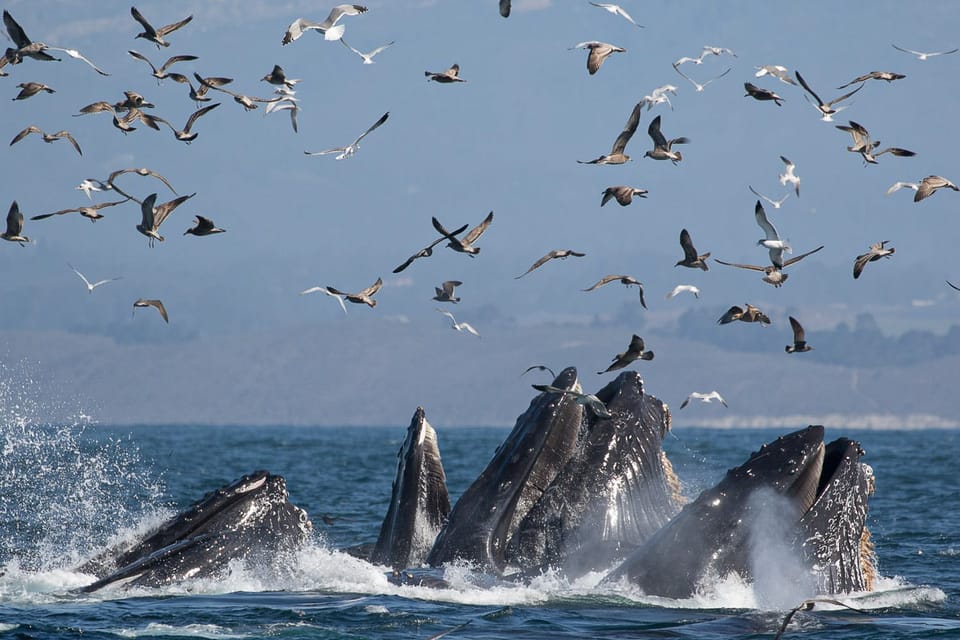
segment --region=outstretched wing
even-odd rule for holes
[[[794,342],[799,343],[805,342],[805,334],[804,330],[802,326],[793,316],[789,316],[789,321],[793,330]]]
[[[808,256],[819,251],[824,248],[824,244],[815,249],[793,257],[788,260],[784,261],[783,268],[799,261]]]
[[[623,130],[616,139],[612,148],[612,154],[623,153],[627,144],[634,134],[638,126],[643,102],[639,102],[634,107]]]
[[[780,240],[779,234],[773,225],[769,221],[760,201],[758,200],[755,205],[755,218],[757,223],[764,232],[767,240]]]
[[[491,211],[485,219],[478,225],[469,231],[464,240],[464,244],[471,244],[477,240],[485,231],[489,227],[493,220],[493,211]]]
[[[680,236],[680,243],[687,260],[696,260],[699,256],[696,249],[693,244],[690,235],[686,229],[682,229]]]
[[[351,145],[357,145],[364,137],[383,124],[388,118],[390,112],[386,112],[382,117],[359,136]]]
[[[648,134],[651,138],[655,147],[667,147],[667,142],[660,129],[661,121],[661,116],[657,115],[648,127]]]

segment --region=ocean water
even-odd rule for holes
[[[778,594],[777,599],[739,580],[726,578],[692,599],[676,601],[598,587],[599,574],[572,583],[550,574],[523,585],[481,580],[465,566],[445,569],[450,589],[391,585],[384,570],[337,551],[342,547],[374,540],[386,511],[399,448],[407,426],[347,428],[169,426],[123,428],[86,424],[83,416],[68,426],[40,426],[8,409],[0,427],[0,638],[311,638],[428,638],[449,630],[448,638],[773,638],[787,611],[810,594]],[[828,440],[843,435],[860,440],[878,480],[868,519],[878,557],[880,578],[877,591],[838,598],[860,612],[825,603],[794,616],[783,638],[960,638],[960,521],[955,474],[960,435],[953,431],[843,431],[827,426]],[[88,596],[70,593],[91,579],[69,569],[108,541],[127,538],[192,503],[205,493],[260,468],[286,476],[291,501],[309,511],[315,526],[315,538],[281,575],[261,575],[239,564],[223,579],[190,582],[159,589],[109,589]],[[780,434],[775,430],[676,429],[664,444],[689,497],[718,481],[727,468],[742,463],[753,450]],[[452,500],[460,494],[486,464],[509,429],[479,427],[437,430]],[[335,519],[324,525],[323,513]]]

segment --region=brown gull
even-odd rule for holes
[[[163,26],[159,28],[154,28],[135,7],[131,7],[131,16],[141,25],[144,30],[136,35],[135,38],[143,38],[154,43],[159,47],[168,47],[169,43],[164,40],[163,37],[183,27],[191,21],[193,16],[191,15],[184,19],[174,23]]]
[[[616,138],[610,153],[599,157],[590,161],[576,161],[582,164],[622,164],[628,161],[631,157],[625,154],[625,147],[634,134],[638,126],[641,111],[644,103],[639,101],[634,107],[623,130]]]
[[[626,286],[637,286],[642,307],[646,309],[647,307],[645,302],[643,284],[632,276],[626,275],[611,275],[606,276],[588,288],[581,291],[590,292],[596,289],[612,282],[617,281]]]

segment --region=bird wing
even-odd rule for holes
[[[367,54],[367,57],[372,58],[380,53],[394,44],[394,41],[391,41],[374,49]]]
[[[442,292],[448,297],[452,297],[457,286],[461,286],[463,283],[460,281],[446,281],[441,284]]]
[[[147,63],[150,67],[154,73],[159,73],[158,69],[154,65],[147,57],[134,50],[128,50],[128,54],[134,58],[142,61]]]
[[[634,334],[631,339],[630,344],[628,348],[628,352],[633,353],[639,354],[643,352],[645,347],[643,339],[639,335]]]
[[[634,107],[623,130],[616,138],[612,148],[612,153],[623,153],[627,144],[634,134],[638,126],[643,103],[639,102]]]
[[[146,33],[150,34],[154,34],[158,33],[146,19],[142,15],[135,7],[131,7],[131,14],[134,19],[143,27]]]
[[[800,83],[802,87],[816,99],[818,105],[823,106],[828,106],[822,100],[809,86],[803,78],[799,71],[795,71],[795,75],[797,79]]]
[[[73,136],[68,132],[63,130],[53,134],[53,137],[58,138],[64,138],[68,140],[72,145],[78,153],[78,154],[82,156],[82,151],[79,145]]]
[[[648,134],[651,138],[655,147],[667,147],[667,142],[660,129],[661,121],[661,116],[657,115],[648,127]]]
[[[68,265],[74,273],[80,277],[88,288],[92,286],[85,276],[74,267],[70,264],[68,262]]]
[[[621,279],[627,276],[617,275],[607,275],[597,282],[590,287],[581,291],[587,292],[592,291],[613,281]]]
[[[866,265],[869,262],[878,255],[872,246],[871,251],[856,257],[853,270],[853,275],[854,279],[858,279]]]
[[[789,316],[789,321],[791,325],[793,333],[795,343],[805,342],[805,334],[804,330],[802,326],[793,316]]]
[[[744,311],[741,307],[734,305],[729,308],[721,317],[718,321],[719,324],[725,324],[730,323],[739,319],[744,315]]]
[[[853,90],[843,95],[832,100],[825,105],[829,107],[848,98],[852,96],[864,87],[863,83],[860,86]]]
[[[383,283],[381,278],[378,277],[377,281],[373,284],[360,292],[359,291],[359,296],[371,297],[377,293],[382,286]]]
[[[757,223],[764,232],[766,236],[765,240],[780,240],[780,237],[776,229],[768,219],[760,201],[758,200],[755,205],[755,218]]]
[[[15,144],[24,138],[31,133],[38,133],[43,134],[43,131],[34,125],[30,125],[21,131],[11,140],[10,145],[11,146]]]
[[[918,191],[922,185],[920,184],[900,181],[896,181],[886,192],[886,195],[889,195],[905,187],[913,189]]]
[[[793,257],[783,262],[783,267],[785,267],[795,263],[810,255],[819,251],[824,248],[824,244],[815,249]]]
[[[304,18],[298,18],[292,23],[288,27],[282,39],[282,44],[285,45],[298,39],[307,29],[316,29],[320,27],[320,24],[311,21]]]
[[[693,244],[690,235],[686,229],[682,229],[680,236],[680,243],[687,260],[697,260],[699,256],[696,249]]]
[[[142,215],[141,226],[150,229],[155,228],[154,219],[155,221],[155,211],[154,204],[158,195],[154,193],[147,196],[141,203],[141,213]]]
[[[390,112],[386,112],[379,120],[372,125],[357,138],[354,141],[351,146],[357,145],[364,137],[383,124],[388,118]]]
[[[29,46],[32,42],[27,36],[21,26],[19,25],[8,11],[4,10],[3,15],[3,22],[10,37],[19,49]]]
[[[154,228],[158,228],[170,214],[181,204],[195,195],[195,193],[189,195],[181,196],[157,206],[154,215]]]
[[[528,274],[534,270],[538,268],[550,260],[557,257],[557,252],[554,250],[540,258],[529,268],[522,274],[514,278],[518,279]]]
[[[493,211],[491,211],[485,219],[478,225],[469,231],[467,235],[464,238],[464,244],[471,244],[477,240],[485,231],[489,227],[493,220]],[[453,235],[452,233],[447,235]]]
[[[192,20],[193,16],[191,15],[186,18],[177,22],[166,25],[156,30],[157,36],[163,36],[168,34],[179,29],[187,24]]]
[[[210,111],[220,106],[221,103],[215,103],[204,107],[196,111],[189,117],[184,130],[185,133],[189,133],[196,120]]]
[[[168,68],[174,64],[178,62],[192,61],[198,59],[198,57],[193,55],[176,55],[167,59],[164,63],[160,68],[159,72],[164,72]]]
[[[75,59],[79,59],[87,64],[99,74],[105,76],[109,76],[110,74],[102,70],[84,56],[77,50],[57,47],[45,47],[45,49],[60,51]]]
[[[731,263],[720,260],[721,259],[713,258],[716,262],[724,265],[736,267],[744,269],[757,270],[755,271],[766,272],[766,267],[759,266],[747,264]]]
[[[511,0],[499,0],[499,11],[501,16],[505,18],[509,17],[511,9]]]

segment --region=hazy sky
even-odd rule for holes
[[[197,193],[160,228],[168,240],[152,249],[135,228],[141,216],[135,202],[108,209],[95,225],[76,214],[25,223],[33,245],[0,245],[0,320],[7,329],[61,329],[140,336],[209,336],[223,331],[260,336],[311,323],[323,328],[317,339],[336,339],[336,327],[360,315],[416,323],[433,333],[450,332],[430,297],[443,279],[463,280],[454,314],[484,331],[484,323],[509,318],[523,324],[611,315],[637,302],[636,291],[613,284],[589,294],[580,291],[608,273],[633,274],[647,286],[647,326],[666,326],[691,305],[726,306],[751,302],[773,312],[796,308],[809,327],[826,327],[869,309],[886,331],[945,327],[957,316],[960,298],[943,280],[960,281],[960,267],[951,263],[960,194],[945,190],[916,205],[909,190],[885,196],[892,182],[937,174],[956,180],[957,54],[920,61],[890,45],[935,52],[959,46],[953,2],[924,2],[922,12],[896,2],[842,3],[622,1],[643,29],[579,0],[515,0],[511,18],[500,18],[495,0],[394,0],[368,3],[369,13],[344,19],[346,41],[364,51],[395,40],[370,66],[340,44],[311,33],[281,47],[283,31],[298,16],[322,20],[334,3],[254,0],[140,2],[137,8],[156,26],[195,16],[162,50],[140,38],[127,3],[19,0],[4,4],[33,40],[78,50],[112,75],[103,78],[77,59],[7,65],[0,119],[9,139],[30,123],[50,132],[69,129],[83,149],[82,158],[65,142],[46,144],[33,134],[5,151],[2,210],[15,198],[26,217],[88,203],[76,184],[121,168],[146,166],[166,176],[181,194]],[[174,53],[199,56],[171,70],[234,78],[234,91],[269,98],[273,87],[259,80],[277,63],[298,83],[300,132],[293,133],[286,113],[247,112],[224,93],[212,96],[223,105],[197,122],[191,146],[143,126],[124,136],[104,113],[73,118],[81,107],[97,100],[116,102],[130,88],[157,105],[153,112],[181,127],[195,108],[183,84],[156,81],[126,50],[137,50],[159,64]],[[679,231],[688,228],[698,249],[728,261],[766,264],[748,185],[780,198],[781,153],[796,162],[803,188],[769,216],[799,253],[826,244],[825,250],[788,269],[790,280],[778,291],[760,281],[760,274],[712,264],[707,273],[672,266],[680,258]],[[800,72],[825,100],[843,93],[834,88],[874,69],[904,73],[907,78],[891,84],[870,80],[832,124],[822,122],[799,88],[754,75],[755,65],[780,64]],[[390,270],[437,237],[429,220],[436,215],[448,228],[479,223],[491,209],[496,215],[476,260],[440,247],[397,277]],[[587,166],[576,163],[607,153],[637,100],[667,82],[678,87],[673,102],[644,112],[625,166]],[[852,117],[884,143],[914,150],[916,158],[883,157],[872,167],[845,150],[851,136],[834,128]],[[315,284],[355,291],[384,278],[376,309],[352,305],[346,318],[332,298],[297,294]],[[651,144],[645,128],[658,113],[666,137],[688,136],[679,166],[642,157]],[[700,94],[670,67],[678,57],[698,55],[704,45],[730,47],[738,56],[713,57],[681,69],[701,82],[732,68]],[[356,157],[341,161],[302,153],[346,144],[388,110],[390,120],[364,140]],[[593,77],[585,68],[586,52],[568,48],[594,38],[622,46]],[[890,240],[898,253],[852,280],[853,258],[879,240]],[[629,207],[599,206],[603,188],[621,183],[650,190]],[[519,281],[514,279],[549,249],[583,250],[588,256],[549,263]],[[140,198],[157,191],[161,201],[173,197],[158,181],[125,175],[122,186]],[[131,319],[130,306],[136,297],[163,298],[172,319],[168,328],[147,308]],[[182,236],[197,214],[211,217],[229,232],[208,238]],[[466,82],[447,86],[425,81],[424,70],[441,71],[456,61]],[[783,107],[743,97],[747,80],[783,95]],[[94,278],[123,277],[89,295],[67,262]],[[24,81],[45,82],[57,92],[12,102]],[[678,283],[696,284],[704,294],[664,301],[665,293]]]

